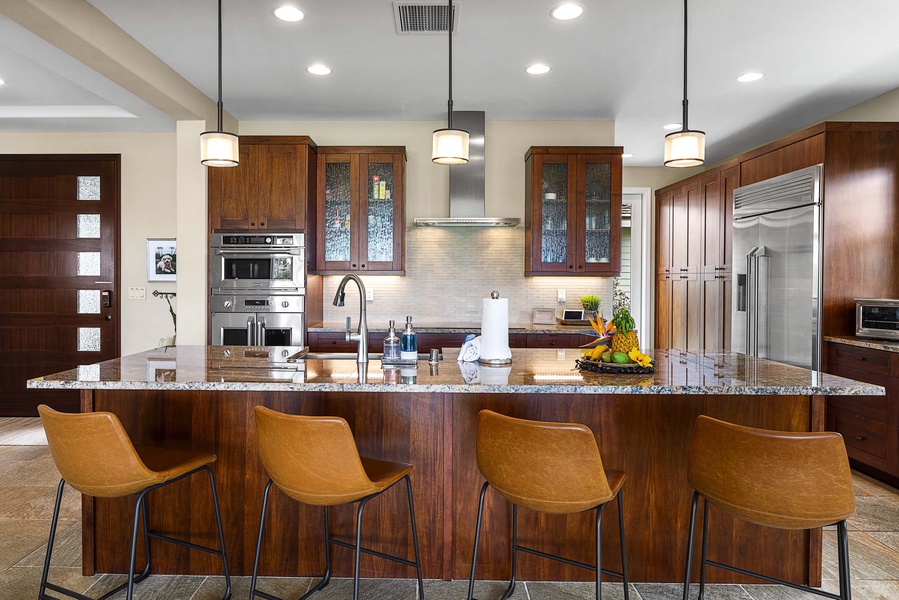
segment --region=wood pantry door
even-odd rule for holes
[[[0,416],[36,416],[36,405],[44,403],[61,410],[78,412],[81,400],[77,390],[27,390],[25,380],[81,366],[88,378],[94,363],[116,357],[120,352],[119,275],[120,163],[119,155],[0,155]]]

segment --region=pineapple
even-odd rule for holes
[[[639,350],[639,340],[636,332],[634,329],[635,323],[633,318],[627,309],[622,307],[616,314],[612,321],[616,328],[616,332],[612,340],[611,352],[622,352],[627,353],[634,349]]]

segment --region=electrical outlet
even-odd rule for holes
[[[366,302],[369,303],[374,303],[374,293],[373,289],[367,287],[366,292]]]
[[[564,304],[566,301],[566,290],[564,289],[558,289],[557,296],[557,301],[560,303]]]
[[[129,287],[128,294],[128,298],[132,300],[146,300],[146,287]]]

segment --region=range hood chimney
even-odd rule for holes
[[[481,111],[453,111],[453,126],[468,131],[470,135],[469,142],[469,163],[462,165],[453,165],[448,167],[450,174],[449,197],[449,218],[416,218],[413,223],[417,226],[450,227],[466,226],[471,227],[513,227],[520,223],[520,218],[493,218],[485,217],[485,113]]]

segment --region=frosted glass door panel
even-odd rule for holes
[[[326,165],[326,186],[325,221],[323,225],[326,229],[325,242],[325,261],[349,262],[351,250],[351,167],[349,162],[333,162]]]
[[[586,231],[584,260],[588,263],[607,263],[611,261],[611,165],[606,163],[586,163],[586,205],[584,226]]]
[[[393,202],[394,184],[394,172],[392,163],[369,163],[368,184],[368,244],[367,261],[372,262],[392,262],[394,245],[394,206]]]
[[[568,163],[545,163],[543,167],[542,186],[542,253],[541,262],[546,263],[565,263],[568,259],[568,237],[567,233],[569,192],[568,187]]]

